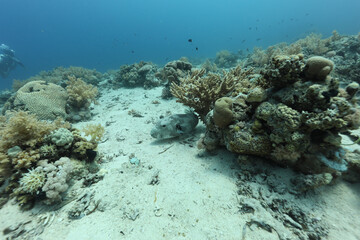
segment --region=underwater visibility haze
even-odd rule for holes
[[[252,1],[238,0],[211,1],[196,0],[173,1],[157,0],[109,0],[100,2],[95,0],[61,1],[47,1],[43,0],[31,1],[3,1],[1,3],[2,13],[0,17],[0,41],[13,49],[26,67],[25,69],[19,68],[12,72],[6,80],[2,79],[1,87],[10,87],[12,79],[25,79],[43,70],[48,70],[60,66],[79,66],[96,69],[103,72],[109,69],[115,69],[124,64],[129,64],[143,60],[161,64],[184,56],[201,59],[215,56],[216,52],[225,49],[233,51],[251,49],[256,46],[265,47],[281,42],[292,42],[313,32],[328,36],[336,29],[342,34],[356,34],[360,27],[359,13],[360,2],[353,0],[335,1],[312,0],[296,1],[277,0],[273,1],[262,0]],[[193,40],[190,44],[187,39]]]
[[[38,0],[0,0],[0,231],[0,239],[116,239],[153,240],[164,239],[229,240],[233,239],[316,240],[360,240],[360,28],[360,0],[273,0],[206,0],[104,0],[64,0],[60,1]]]

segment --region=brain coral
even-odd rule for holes
[[[16,94],[4,108],[4,110],[26,110],[37,115],[38,118],[42,120],[53,120],[59,117],[66,118],[66,113],[65,108],[68,96],[67,92],[62,87],[52,83],[47,83],[44,81],[33,81],[26,84],[17,91]]]

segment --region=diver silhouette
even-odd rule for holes
[[[23,67],[25,67],[21,62],[20,60],[15,57],[15,51],[11,49],[6,45],[5,44],[1,44],[0,47],[0,52],[2,52],[0,55],[0,75],[2,78],[6,78],[11,71],[15,69],[17,65],[19,65]]]

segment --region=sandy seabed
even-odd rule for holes
[[[91,121],[74,124],[79,129],[89,123],[99,123],[105,126],[106,133],[98,148],[103,160],[100,166],[104,179],[85,188],[80,182],[75,182],[66,195],[66,199],[71,199],[59,209],[38,204],[31,210],[22,212],[13,200],[0,209],[0,230],[23,223],[24,232],[17,239],[59,239],[75,239],[79,240],[100,239],[211,239],[300,239],[299,235],[306,233],[306,226],[299,224],[293,219],[284,222],[283,216],[266,207],[264,203],[275,196],[280,196],[282,201],[290,203],[302,210],[306,217],[313,220],[327,234],[320,239],[345,240],[353,240],[360,239],[360,184],[353,184],[340,180],[331,185],[321,187],[302,196],[296,196],[286,193],[271,192],[257,178],[267,174],[272,176],[272,184],[276,186],[285,186],[294,173],[290,170],[272,166],[260,161],[253,167],[266,169],[266,174],[262,173],[252,178],[251,184],[246,185],[249,193],[265,192],[265,196],[255,198],[238,193],[242,186],[238,176],[244,172],[237,156],[222,148],[211,154],[196,148],[196,142],[205,127],[200,124],[193,135],[187,138],[166,140],[155,140],[148,134],[160,115],[183,113],[185,107],[174,100],[164,100],[160,98],[161,88],[146,90],[140,88],[134,89],[103,90],[99,102],[92,111],[95,115]],[[88,198],[89,211],[78,219],[69,219],[69,211],[78,203]],[[130,155],[139,160],[139,165],[130,163]],[[0,239],[6,239],[7,235],[2,230]],[[247,164],[247,172],[252,166]],[[250,211],[244,211],[246,205]]]

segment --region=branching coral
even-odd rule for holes
[[[321,39],[321,35],[315,34],[311,34],[303,39],[299,39],[299,40],[289,45],[286,43],[280,43],[273,46],[268,47],[267,49],[263,50],[261,48],[255,47],[251,56],[250,57],[250,65],[253,65],[257,67],[261,67],[271,62],[271,59],[278,55],[297,55],[303,52],[306,56],[311,55],[320,55],[325,53],[329,50],[327,44],[329,40],[325,39]]]
[[[220,98],[228,95],[235,88],[237,83],[241,81],[242,70],[239,66],[227,72],[223,72],[223,77],[219,74],[211,73],[205,75],[206,71],[205,69],[197,70],[193,71],[191,75],[186,78],[180,79],[180,84],[172,83],[171,86],[171,93],[179,99],[177,101],[182,103],[194,109],[196,113],[198,113],[201,119],[204,120],[206,114],[210,111],[213,106],[215,101]]]
[[[248,154],[267,157],[282,165],[293,167],[305,173],[318,173],[340,171],[344,171],[344,161],[341,146],[341,138],[338,133],[355,128],[360,124],[359,111],[350,93],[358,91],[358,85],[348,86],[349,93],[344,94],[345,90],[340,95],[339,80],[328,76],[333,68],[332,62],[326,59],[317,57],[309,59],[306,67],[302,55],[282,56],[274,57],[261,74],[257,86],[253,88],[244,87],[245,91],[240,91],[233,100],[232,106],[227,108],[231,113],[225,112],[229,116],[233,115],[233,119],[219,128],[219,122],[216,108],[206,116],[205,121],[207,131],[201,142],[206,149],[213,150],[215,144],[224,145],[230,151],[242,154]],[[268,84],[262,84],[267,80]],[[234,89],[230,95],[233,96]]]
[[[219,67],[224,68],[228,68],[233,67],[236,65],[238,57],[236,54],[232,53],[227,50],[223,50],[216,53],[215,64]]]
[[[81,130],[85,133],[85,136],[91,136],[91,142],[99,142],[102,138],[104,134],[105,130],[103,126],[100,124],[89,124]]]
[[[23,174],[22,178],[19,180],[20,188],[21,188],[23,192],[33,194],[38,194],[41,188],[45,183],[45,172],[40,170],[41,169],[35,168],[37,169],[30,169],[27,173]]]
[[[15,146],[19,146],[23,149],[27,147],[34,147],[38,142],[42,141],[43,137],[51,131],[56,128],[53,124],[46,122],[38,120],[35,115],[26,112],[20,111],[11,114],[5,126],[0,129],[0,150],[5,151],[10,148]]]
[[[90,84],[87,84],[82,80],[73,76],[68,76],[67,86],[66,89],[69,96],[69,104],[77,108],[85,108],[85,109],[89,108],[89,107],[92,102],[96,103],[96,98],[98,94],[98,89]]]

